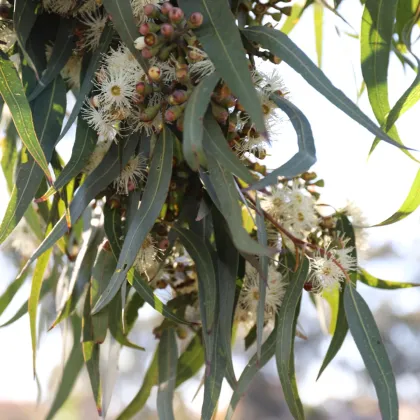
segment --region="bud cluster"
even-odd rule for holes
[[[291,0],[268,0],[263,1],[259,0],[243,0],[240,5],[239,8],[240,11],[245,13],[247,17],[247,24],[251,26],[254,25],[260,25],[267,22],[267,17],[279,22],[283,15],[290,16],[293,7],[284,5],[284,3],[290,3]]]

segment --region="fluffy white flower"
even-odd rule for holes
[[[273,217],[278,220],[285,214],[289,204],[289,198],[287,192],[285,188],[281,188],[274,186],[271,191],[271,195],[264,195],[261,199],[261,205],[264,210]]]
[[[362,253],[368,249],[368,231],[363,226],[368,226],[368,222],[366,218],[360,208],[353,202],[348,201],[343,211],[346,215],[350,217],[355,232],[356,240],[356,247],[358,251],[362,251]]]
[[[148,4],[151,4],[158,5],[159,1],[160,0],[131,0],[131,4],[134,16],[138,19],[139,23],[144,23],[147,19],[147,18],[144,13],[144,6]]]
[[[115,128],[116,121],[111,118],[109,114],[103,109],[97,108],[92,104],[90,100],[86,100],[86,106],[82,110],[82,116],[93,129],[97,132],[99,136],[102,136],[106,139],[114,139],[116,135],[117,131]]]
[[[357,269],[356,260],[350,255],[353,250],[351,247],[339,249],[331,247],[327,247],[326,251],[328,251],[322,255],[319,251],[314,257],[309,258],[310,262],[310,269],[312,273],[310,280],[312,283],[312,291],[316,293],[321,293],[325,290],[329,291],[340,287],[340,283],[346,280],[346,275],[343,269],[346,271],[352,271]]]
[[[122,194],[128,195],[130,188],[137,187],[139,181],[144,182],[146,178],[147,160],[142,154],[140,154],[131,158],[122,170],[119,176],[113,183],[114,187],[117,189],[117,193]]]
[[[124,71],[131,84],[133,84],[133,88],[135,88],[135,84],[141,80],[142,76],[144,76],[144,72],[140,65],[136,59],[127,46],[120,44],[116,50],[112,49],[110,53],[104,57],[104,61],[105,67],[108,71],[113,72]]]
[[[79,21],[85,25],[79,45],[79,49],[83,49],[88,51],[96,49],[99,45],[100,38],[105,27],[108,17],[102,14],[99,10],[95,10],[95,11],[83,14],[79,17]]]
[[[112,69],[108,67],[105,72],[104,77],[99,84],[98,82],[96,86],[100,89],[99,100],[102,106],[106,109],[130,109],[131,105],[130,100],[135,96],[135,88],[131,82],[130,75],[122,69]]]
[[[265,313],[267,318],[272,317],[278,310],[282,303],[285,292],[286,284],[281,273],[280,274],[272,264],[269,267],[267,282],[265,306]],[[260,282],[259,275],[256,269],[248,263],[246,268],[246,272],[244,280],[244,284],[239,297],[239,301],[238,305],[244,310],[254,314],[256,313],[260,296],[259,287]]]
[[[156,246],[156,243],[151,234],[148,234],[141,247],[136,257],[134,264],[135,268],[141,273],[144,273],[155,265],[155,262],[158,255],[158,250]]]
[[[189,48],[196,54],[202,56],[202,59],[193,63],[189,65],[189,71],[192,77],[198,82],[204,78],[215,72],[215,67],[213,63],[205,52],[198,48],[191,46]]]

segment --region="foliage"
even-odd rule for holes
[[[371,151],[380,140],[393,144],[414,160],[400,138],[394,122],[419,99],[418,76],[393,107],[389,104],[387,74],[389,58],[394,51],[405,65],[411,65],[411,32],[420,15],[419,2],[366,0],[360,38],[363,75],[376,124],[328,80],[322,69],[322,23],[325,7],[344,20],[337,9],[308,0],[304,6],[275,0],[181,0],[163,3],[156,0],[14,0],[0,3],[0,88],[4,121],[11,114],[2,147],[2,167],[12,195],[0,227],[0,243],[19,232],[22,218],[42,241],[27,258],[19,276],[0,298],[0,314],[4,311],[29,274],[31,263],[37,260],[28,305],[2,326],[11,324],[29,310],[35,375],[37,340],[37,307],[47,293],[61,297],[53,327],[65,321],[73,331],[74,344],[48,418],[52,418],[65,401],[85,363],[99,415],[107,409],[103,405],[103,380],[99,367],[102,342],[110,333],[119,344],[143,351],[143,347],[127,339],[145,302],[163,315],[163,321],[153,332],[160,342],[140,390],[119,418],[129,419],[144,406],[154,385],[158,386],[158,414],[161,419],[174,419],[172,401],[175,389],[205,366],[203,419],[212,419],[225,378],[234,391],[226,418],[230,418],[256,372],[274,356],[287,403],[294,418],[305,418],[294,369],[294,344],[296,336],[303,337],[297,326],[303,292],[325,297],[335,315],[331,342],[319,375],[335,357],[350,329],[375,386],[383,419],[398,418],[398,401],[391,364],[370,310],[356,289],[358,280],[379,289],[417,286],[376,279],[358,266],[355,233],[359,220],[348,208],[326,214],[318,204],[323,182],[310,169],[317,159],[311,123],[292,101],[278,71],[266,75],[262,63],[287,63],[324,97],[376,136]],[[277,137],[276,126],[283,115],[290,119],[297,136],[298,152],[287,162],[272,171],[264,167],[264,157]],[[314,9],[317,67],[288,36],[302,14]],[[233,370],[231,346],[238,324],[248,330],[247,348],[255,339],[258,351],[237,379]],[[395,223],[414,211],[419,205],[418,175],[402,208],[380,225]],[[55,147],[78,119],[72,155],[65,165]],[[63,127],[68,91],[77,98]],[[178,355],[179,341],[189,339],[189,345]],[[171,299],[164,303],[159,290],[169,291]],[[264,342],[263,330],[271,331]],[[54,183],[48,165],[54,170]]]

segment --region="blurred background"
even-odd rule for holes
[[[398,149],[382,142],[368,160],[368,155],[373,136],[328,102],[285,64],[277,67],[291,93],[291,99],[305,114],[311,123],[317,147],[318,162],[313,169],[326,181],[320,201],[340,209],[350,200],[364,214],[367,226],[379,223],[397,211],[407,195],[419,167]],[[308,340],[296,339],[296,366],[299,389],[309,419],[380,419],[375,392],[350,334],[337,356],[317,382],[316,377],[331,338],[323,332],[321,318],[305,292],[299,325]],[[53,300],[44,299],[40,313],[38,367],[39,384],[33,380],[29,322],[27,315],[8,327],[0,328],[0,420],[43,419],[48,410],[61,377],[65,358],[71,343],[64,324],[49,332],[47,328],[55,316]],[[359,290],[371,308],[381,331],[396,375],[402,420],[420,420],[420,291],[415,288],[390,291],[372,289],[360,283]],[[390,226],[366,229],[366,245],[359,255],[361,266],[379,278],[397,281],[420,282],[420,215],[418,211],[402,221]],[[350,35],[359,32],[362,9],[358,1],[346,0],[339,8],[354,30],[328,10],[324,10],[322,68],[327,76],[373,119],[366,93],[359,96],[361,81],[359,40]],[[103,362],[106,388],[103,396],[110,404],[106,418],[113,419],[128,404],[139,389],[156,345],[151,329],[161,321],[159,314],[145,306],[141,310],[138,322],[130,335],[132,341],[146,347],[146,352],[117,347],[113,342],[104,343],[106,356]],[[257,375],[234,415],[237,420],[270,420],[291,418],[283,398],[275,364],[273,359]],[[0,249],[0,294],[15,277],[22,259],[29,256],[37,243],[22,225],[10,241]],[[68,401],[55,418],[60,419],[97,419],[88,378],[85,372],[79,379]],[[198,419],[203,397],[202,389],[194,396],[199,388],[203,372],[177,389],[175,403],[177,419]],[[276,167],[290,158],[296,149],[296,138],[290,123],[285,120],[280,126],[267,162],[269,166]],[[291,33],[291,38],[316,62],[313,9],[309,8]],[[390,62],[389,79],[390,103],[394,103],[414,79],[415,73],[410,69],[404,69],[394,55]],[[419,103],[397,121],[399,133],[405,144],[418,149],[418,117],[420,108]],[[28,280],[0,319],[0,325],[12,317],[29,296],[30,285]],[[243,340],[238,340],[234,354],[235,369],[238,376],[256,350],[253,346],[245,352]],[[135,419],[157,419],[154,389],[144,410]],[[218,418],[222,419],[231,396],[230,388],[224,384],[219,404]],[[69,159],[74,135],[72,130],[58,146],[60,155]],[[4,214],[7,204],[6,200],[0,202],[0,218]],[[6,191],[5,180],[0,177],[0,191]],[[263,71],[272,72],[270,65],[263,63]],[[420,55],[420,47],[414,43],[414,52]]]

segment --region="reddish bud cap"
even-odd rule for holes
[[[144,12],[147,17],[154,17],[159,10],[156,5],[150,4],[148,4],[144,6]]]
[[[145,23],[141,24],[141,25],[139,29],[140,34],[144,35],[143,36],[147,35],[150,31],[150,27],[148,23]]]
[[[168,16],[169,16],[170,21],[174,23],[179,23],[184,17],[184,13],[181,9],[177,7],[173,7],[169,12]]]
[[[167,23],[163,23],[161,27],[161,34],[166,38],[172,38],[172,37],[174,33],[174,29],[172,25]]]
[[[140,94],[144,94],[144,93],[146,89],[146,84],[143,82],[138,82],[136,85],[136,92]]]
[[[169,13],[174,7],[171,3],[167,2],[164,2],[161,7],[161,11],[163,15],[168,15]]]
[[[199,12],[195,12],[190,16],[189,21],[190,25],[194,28],[196,28],[202,25],[204,19],[203,15]]]
[[[171,110],[167,110],[165,113],[165,120],[169,122],[174,122],[177,118],[175,112]]]
[[[147,47],[146,47],[141,50],[141,52],[143,57],[147,59],[149,59],[153,57],[151,50]]]

